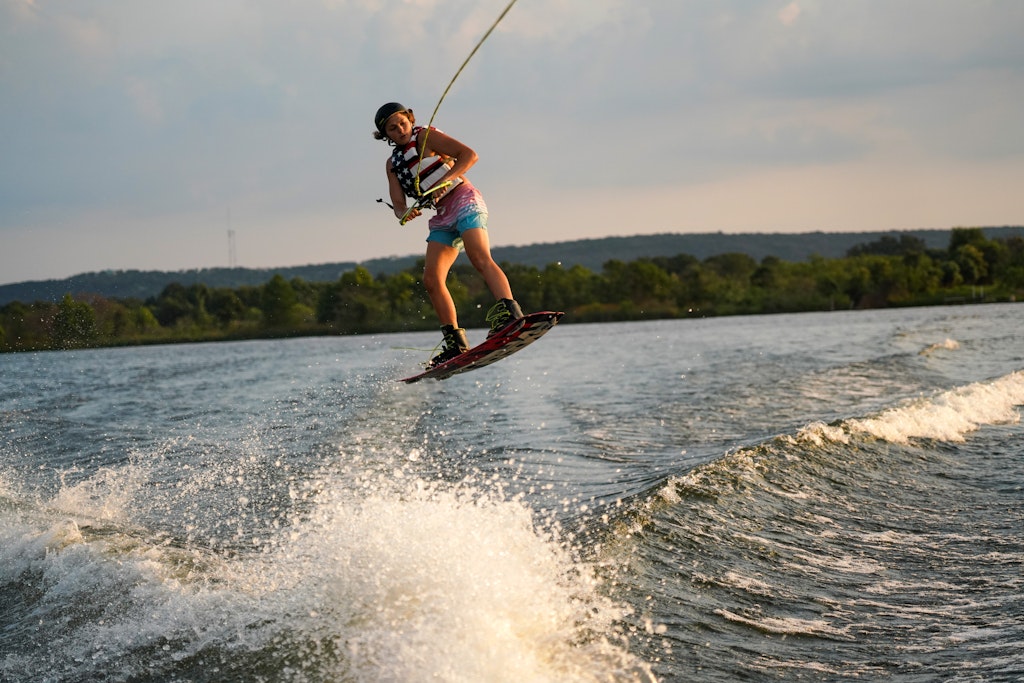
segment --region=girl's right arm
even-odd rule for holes
[[[413,209],[406,217],[407,206],[406,197],[402,189],[389,158],[386,162],[386,170],[389,186],[389,193],[396,218],[401,220],[404,215],[407,221],[422,214],[418,209]]]

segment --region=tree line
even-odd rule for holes
[[[844,258],[788,262],[771,256],[758,261],[743,253],[726,253],[701,260],[687,254],[607,262],[599,273],[578,265],[568,269],[555,262],[543,268],[502,263],[523,310],[566,310],[566,322],[590,322],[891,307],[989,301],[1015,301],[1024,294],[1024,238],[988,239],[980,228],[956,228],[946,249],[928,249],[919,238],[889,236],[852,248]],[[437,328],[436,318],[419,281],[423,260],[416,266],[394,274],[373,276],[366,268],[356,267],[333,282],[312,282],[275,275],[262,285],[233,288],[170,284],[157,296],[145,299],[66,294],[59,302],[10,303],[0,308],[0,351],[22,351],[308,335],[360,334]],[[447,281],[465,327],[483,327],[485,313],[494,301],[472,266],[458,264]]]

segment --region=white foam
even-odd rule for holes
[[[433,680],[542,681],[599,680],[629,675],[625,680],[648,680],[649,672],[609,637],[622,610],[601,595],[591,570],[573,559],[553,535],[538,531],[528,509],[515,502],[491,498],[471,489],[443,491],[421,483],[399,495],[374,493],[357,503],[339,501],[321,506],[318,518],[287,546],[270,556],[265,585],[311,636],[333,638],[348,651],[356,680],[423,681]]]
[[[310,509],[257,551],[228,558],[200,548],[173,547],[158,539],[147,540],[129,525],[112,522],[146,501],[115,484],[141,481],[145,468],[126,466],[121,476],[114,469],[60,491],[54,498],[62,513],[75,513],[88,520],[102,515],[106,523],[91,529],[61,517],[41,531],[37,519],[4,526],[2,562],[5,573],[31,570],[42,575],[40,613],[60,614],[68,606],[107,605],[101,617],[83,623],[74,637],[61,643],[60,657],[73,672],[102,670],[136,651],[165,642],[171,659],[185,659],[211,646],[225,652],[277,651],[294,661],[284,680],[423,681],[654,681],[648,666],[629,653],[624,630],[616,622],[627,611],[605,596],[591,566],[581,562],[556,534],[537,525],[526,505],[467,486],[438,487],[406,476],[403,488],[382,486],[378,481],[357,496],[342,482],[319,482]],[[1,676],[19,663],[11,661],[0,667]]]
[[[746,625],[766,633],[781,635],[810,635],[823,636],[842,639],[851,639],[848,633],[848,628],[841,628],[834,626],[824,619],[810,620],[786,617],[746,616],[724,609],[716,609],[715,613],[730,621]]]
[[[1024,372],[1016,372],[990,382],[979,382],[962,387],[885,412],[874,418],[848,421],[847,426],[853,432],[861,432],[893,443],[905,443],[914,438],[925,438],[955,442],[963,441],[965,435],[985,425],[1019,422],[1020,417],[1017,407],[1024,403]]]
[[[960,344],[955,340],[948,338],[942,342],[940,342],[931,344],[920,351],[918,355],[930,355],[936,351],[945,350],[953,351],[960,349]]]
[[[149,469],[134,464],[119,468],[102,467],[89,478],[72,485],[63,485],[47,506],[51,509],[78,516],[111,522],[124,521],[129,517],[138,493],[149,479]]]
[[[829,442],[843,444],[848,443],[849,439],[846,431],[842,426],[834,425],[830,425],[820,422],[815,422],[806,426],[799,431],[796,437],[796,442],[808,442],[814,445],[820,447]]]
[[[822,423],[814,423],[802,428],[795,439],[821,447],[828,442],[847,444],[851,436],[862,434],[894,443],[906,443],[913,439],[923,438],[954,442],[962,442],[966,435],[986,425],[1014,423],[1020,420],[1019,406],[1024,405],[1024,372],[1018,371],[992,381],[975,383],[944,392],[932,397],[914,400],[903,406],[885,411],[874,417],[849,420],[841,424],[826,425]]]

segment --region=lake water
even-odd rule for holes
[[[1009,304],[593,325],[561,324],[535,345],[497,364],[441,382],[398,383],[426,357],[440,335],[419,333],[0,355],[0,681],[551,681],[1012,681],[1024,676],[1024,307]]]

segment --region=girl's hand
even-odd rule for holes
[[[407,222],[423,214],[419,208],[413,207],[406,212],[402,215],[398,216],[401,224],[403,225]]]
[[[452,180],[440,182],[438,189],[431,191],[434,203],[435,203],[445,196],[452,186]]]

